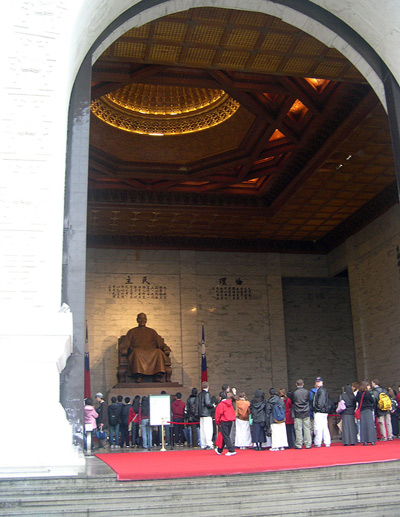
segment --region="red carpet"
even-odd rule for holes
[[[181,450],[161,452],[157,451],[148,452],[95,454],[96,456],[110,466],[117,474],[117,480],[135,480],[158,479],[258,473],[272,471],[289,470],[335,466],[342,465],[391,461],[400,459],[400,439],[389,442],[380,442],[373,446],[358,445],[345,447],[340,444],[334,444],[329,448],[324,447],[298,450],[272,451],[237,450],[237,455],[229,457],[219,456],[212,450]]]

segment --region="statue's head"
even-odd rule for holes
[[[142,327],[146,325],[147,321],[147,317],[145,313],[140,313],[137,315],[137,319],[138,325]]]

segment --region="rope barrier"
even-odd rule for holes
[[[176,422],[170,421],[172,422],[167,422],[168,424],[185,425],[198,425],[201,423],[199,422]]]

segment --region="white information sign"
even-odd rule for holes
[[[149,399],[150,403],[150,426],[158,426],[163,424],[166,425],[170,425],[167,423],[171,421],[171,399],[170,395],[150,395]]]

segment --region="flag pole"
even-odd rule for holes
[[[84,368],[84,398],[90,398],[91,396],[91,388],[90,369],[89,354],[88,331],[88,325],[86,320],[85,324],[86,326],[85,341],[85,345]]]
[[[207,363],[206,354],[205,342],[205,338],[204,321],[202,324],[202,330],[201,351],[201,382],[208,381]]]

